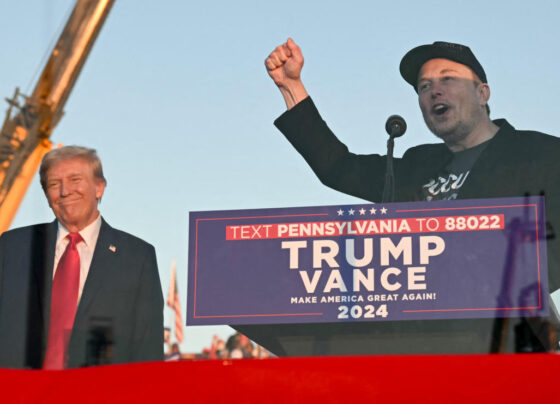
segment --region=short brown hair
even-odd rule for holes
[[[47,172],[54,164],[60,161],[78,158],[82,159],[90,163],[92,167],[94,176],[106,184],[107,182],[104,176],[101,161],[99,158],[95,149],[72,145],[54,149],[50,151],[43,157],[39,171],[40,175],[40,181],[43,191],[46,192],[47,180]]]

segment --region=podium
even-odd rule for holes
[[[507,319],[479,319],[377,322],[364,322],[300,324],[250,325],[237,325],[232,327],[279,356],[370,355],[453,354],[481,354],[497,352],[509,353],[518,352],[537,352],[551,350],[546,337],[541,338],[546,342],[540,343],[531,337],[535,334],[523,320],[517,318]],[[495,342],[496,334],[505,335],[502,345]]]
[[[401,203],[378,205],[330,206],[211,212],[190,212],[188,325],[228,324],[279,356],[357,355],[372,354],[481,354],[493,352],[528,352],[555,350],[553,328],[545,318],[550,311],[543,196],[519,198],[475,199],[452,201]]]

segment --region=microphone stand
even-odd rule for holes
[[[384,189],[383,191],[382,200],[383,203],[389,203],[394,201],[395,184],[394,179],[393,160],[394,144],[394,140],[395,136],[390,135],[389,140],[387,142],[387,152],[386,169]]]

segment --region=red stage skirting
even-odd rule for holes
[[[61,371],[28,371],[0,369],[1,403],[126,403],[221,402],[225,403],[250,402],[344,402],[356,398],[365,399],[369,402],[448,403],[535,403],[539,402],[560,403],[560,356],[541,354],[517,355],[451,356],[397,356],[292,358],[257,360],[199,361],[133,364]]]

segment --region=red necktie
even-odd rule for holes
[[[68,345],[72,329],[77,307],[79,290],[80,268],[80,258],[76,245],[83,240],[79,233],[71,233],[66,236],[70,240],[65,251],[59,261],[53,282],[51,300],[50,321],[47,350],[43,366],[43,369],[63,369],[65,365]]]

